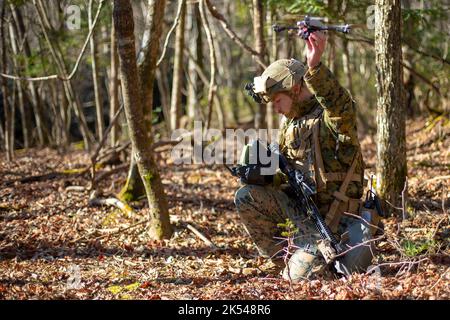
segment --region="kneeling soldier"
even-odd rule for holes
[[[345,254],[343,261],[350,272],[365,271],[372,259],[373,249],[372,243],[358,245],[372,238],[371,230],[366,222],[344,213],[359,215],[362,203],[364,166],[356,126],[356,105],[349,93],[338,82],[332,73],[320,60],[325,48],[326,35],[321,32],[314,32],[307,41],[307,66],[294,59],[281,59],[271,64],[253,83],[253,95],[256,100],[271,101],[276,112],[284,115],[279,142],[280,150],[296,169],[300,170],[313,181],[317,192],[315,201],[328,227],[350,247],[355,247]],[[298,230],[293,239],[297,249],[290,259],[283,275],[287,279],[297,281],[303,278],[311,278],[327,269],[325,262],[318,249],[317,243],[321,238],[311,221],[299,211],[293,198],[279,187],[273,186],[261,186],[248,184],[240,188],[235,194],[235,203],[241,218],[248,232],[262,256],[270,257],[275,264],[284,265],[281,259],[283,246],[279,239],[282,231],[278,225],[289,219],[293,221]]]

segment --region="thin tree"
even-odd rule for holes
[[[381,198],[388,201],[396,207],[399,203],[399,197],[404,187],[407,172],[405,126],[405,111],[402,90],[402,58],[401,35],[401,5],[400,0],[376,0],[375,19],[375,40],[377,91],[377,169],[377,189]]]
[[[49,20],[47,11],[44,6],[43,2],[40,0],[32,0],[36,10],[38,21],[48,46],[50,50],[51,56],[59,73],[62,77],[67,78],[68,74],[69,74],[64,59],[62,52],[59,46],[51,41],[50,34],[55,32]],[[73,84],[69,79],[68,81],[63,81],[64,91],[68,101],[73,107],[73,109],[79,121],[81,134],[82,134],[84,143],[85,149],[90,149],[91,142],[94,140],[87,124],[86,118],[83,112],[82,106]]]
[[[201,116],[199,102],[199,96],[202,91],[202,84],[196,71],[196,64],[199,64],[201,69],[203,63],[202,50],[202,40],[201,25],[199,9],[199,3],[190,3],[188,7],[188,13],[187,18],[188,22],[189,42],[189,53],[193,56],[189,56],[188,69],[188,91],[187,112],[190,121],[200,120]]]
[[[9,93],[8,86],[6,79],[2,76],[1,83],[2,92],[3,100],[3,105],[5,117],[5,148],[7,161],[11,161],[13,158],[13,143],[12,138],[13,132],[13,121],[12,112],[9,105],[8,96]],[[0,29],[1,35],[0,39],[1,43],[1,69],[3,73],[7,72],[6,46],[5,43],[5,29],[4,24],[6,12],[6,3],[7,2],[3,1],[1,6],[0,21]]]
[[[253,0],[253,30],[255,41],[255,49],[258,53],[258,56],[261,61],[264,61],[265,49],[264,31],[263,30],[264,23],[263,0]],[[266,128],[266,104],[259,104],[255,119],[255,128],[260,129]],[[258,74],[261,74],[265,69],[259,64],[257,71]]]
[[[172,131],[178,128],[181,115],[181,102],[183,82],[183,69],[184,41],[185,27],[186,5],[186,0],[179,0],[181,3],[181,13],[179,22],[176,30],[175,47],[174,59],[173,74],[172,91],[171,96],[170,119],[170,127]]]
[[[31,133],[31,123],[30,115],[28,111],[25,107],[25,97],[24,83],[21,81],[16,81],[19,104],[19,109],[21,122],[21,126],[23,141],[23,145],[26,150],[30,147]],[[20,52],[19,53],[18,35],[16,31],[14,23],[9,23],[10,43],[13,55],[12,58],[12,63],[17,74],[22,74],[23,70],[23,63],[18,59]]]
[[[149,212],[151,220],[149,233],[153,239],[158,239],[169,238],[172,234],[172,228],[169,218],[167,201],[163,189],[160,177],[155,163],[153,157],[151,146],[148,142],[148,128],[144,116],[144,110],[142,101],[140,81],[136,61],[135,42],[134,31],[133,10],[129,0],[115,0],[113,9],[114,25],[116,29],[117,35],[123,102],[131,141],[135,160],[139,169],[140,176],[144,184],[149,205]],[[152,67],[154,72],[157,60],[153,59],[154,63]]]
[[[112,23],[111,30],[111,36],[110,40],[111,46],[110,50],[111,52],[110,77],[110,86],[109,90],[110,98],[110,120],[111,122],[119,107],[119,92],[118,69],[118,58],[116,36],[116,32],[114,27],[114,23]],[[119,133],[119,127],[116,122],[111,128],[110,139],[110,143],[111,147],[115,147],[118,141]]]
[[[151,134],[153,103],[153,90],[155,75],[156,64],[158,57],[159,41],[161,37],[163,20],[166,2],[163,0],[148,0],[148,10],[145,30],[140,51],[138,58],[138,71],[142,96],[142,103],[144,110],[144,118],[148,131],[148,144],[151,144],[153,139]],[[131,159],[130,167],[125,185],[122,189],[118,196],[123,201],[128,202],[136,200],[145,194],[145,189],[139,174],[134,155]]]
[[[91,60],[92,74],[94,89],[95,106],[96,114],[96,126],[97,136],[100,142],[102,140],[104,131],[103,112],[103,106],[102,97],[100,93],[100,86],[99,65],[98,53],[97,36],[97,32],[94,30],[90,38],[90,48]],[[93,29],[93,0],[89,0],[88,11],[88,17],[89,29]]]
[[[49,131],[44,120],[43,112],[42,107],[42,100],[38,93],[37,87],[34,82],[30,81],[28,83],[28,87],[31,97],[30,96],[35,121],[38,141],[39,146],[44,146],[45,143],[49,141],[50,137]],[[26,57],[25,62],[25,70],[30,70],[30,61],[32,58],[32,54],[29,37],[26,36],[28,32],[27,32],[20,7],[10,4],[11,14],[12,12],[12,17],[16,26],[18,36],[17,40],[23,47],[23,51]]]

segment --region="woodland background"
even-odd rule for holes
[[[2,0],[0,6],[1,25],[0,62],[0,299],[46,298],[159,299],[393,299],[449,299],[449,168],[449,9],[446,1],[263,1],[259,0],[229,1],[114,1]],[[272,32],[271,24],[293,25],[306,14],[324,17],[330,22],[355,24],[354,31],[348,35],[329,33],[328,47],[323,60],[351,93],[358,106],[358,128],[368,172],[376,173],[380,163],[377,124],[380,120],[380,66],[378,53],[383,52],[375,38],[375,5],[401,7],[401,19],[386,18],[401,29],[387,29],[397,40],[398,81],[386,84],[396,88],[396,103],[387,103],[402,120],[392,117],[384,120],[407,130],[392,147],[404,148],[405,172],[390,197],[392,214],[385,222],[385,235],[376,243],[380,254],[374,261],[381,273],[355,275],[346,280],[314,280],[292,285],[272,273],[270,263],[260,257],[243,229],[233,204],[233,195],[239,184],[221,165],[173,165],[170,135],[175,128],[191,128],[194,119],[214,128],[278,128],[279,120],[269,105],[256,105],[245,93],[243,86],[275,59],[293,57],[303,61],[305,45],[295,34]],[[139,107],[144,135],[130,125],[129,110]],[[132,153],[136,145],[145,146],[148,163],[134,163]],[[138,165],[153,178],[142,184],[137,169]],[[136,72],[120,70],[120,60],[136,66]],[[133,19],[120,19],[119,13],[130,13],[127,3],[132,5]],[[80,9],[80,26],[76,26],[76,7]],[[162,222],[156,226],[148,224],[156,218]],[[134,35],[134,46],[125,40]]]

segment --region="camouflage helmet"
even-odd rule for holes
[[[285,91],[290,91],[294,85],[300,83],[302,78],[306,72],[307,69],[303,63],[294,59],[281,59],[274,62],[263,72],[261,76],[254,78],[253,87],[253,92],[266,103],[269,102],[275,93]]]

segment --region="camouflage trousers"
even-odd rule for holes
[[[282,235],[284,229],[278,225],[289,219],[294,223],[297,230],[293,237],[295,254],[291,257],[296,259],[293,268],[297,268],[296,276],[311,279],[327,270],[326,263],[318,249],[317,242],[321,238],[312,221],[296,207],[295,201],[284,192],[279,189],[269,186],[245,185],[238,190],[235,195],[235,204],[247,232],[254,242],[261,256],[271,258],[274,263],[280,266],[284,265],[283,258],[285,253],[283,249],[287,244]],[[338,233],[342,234],[348,230],[348,237],[345,243],[352,249],[343,257],[343,262],[350,272],[365,271],[371,262],[374,250],[372,243],[358,246],[357,245],[372,238],[369,227],[360,219],[344,216],[340,222]]]

